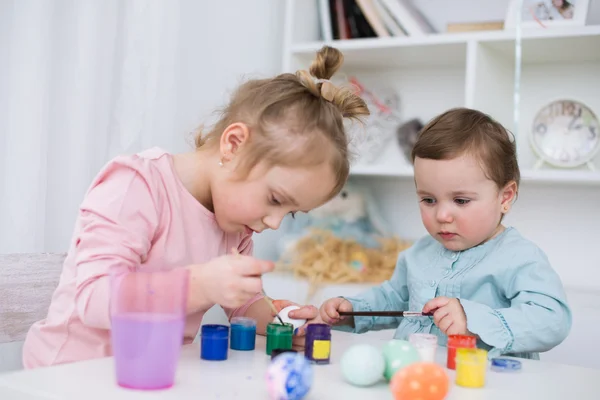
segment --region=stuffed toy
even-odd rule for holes
[[[379,212],[372,196],[363,188],[349,181],[338,195],[322,206],[306,214],[298,214],[295,219],[289,221],[279,244],[279,269],[292,270],[297,277],[308,278],[313,285],[328,282],[380,282],[390,277],[395,266],[398,253],[409,246],[408,242],[394,238]]]
[[[280,254],[284,257],[302,236],[309,234],[311,230],[323,230],[331,232],[335,237],[345,240],[352,240],[368,248],[374,248],[379,246],[378,239],[389,234],[389,230],[379,212],[372,196],[364,189],[349,181],[338,195],[320,207],[313,210],[307,214],[297,214],[296,218],[290,222],[280,243]]]

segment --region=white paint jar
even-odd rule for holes
[[[409,336],[409,343],[415,347],[421,357],[421,361],[428,362],[435,362],[435,358],[436,350],[438,346],[438,339],[436,335],[424,333],[414,333]]]

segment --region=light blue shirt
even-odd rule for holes
[[[462,251],[449,251],[429,235],[421,239],[408,249],[400,253],[394,273],[389,280],[354,297],[347,297],[355,311],[421,311],[426,302],[435,297],[443,296],[460,299],[467,318],[467,330],[479,336],[477,346],[488,350],[488,358],[496,357],[502,354],[525,358],[539,359],[539,352],[550,350],[564,340],[571,329],[572,317],[560,278],[551,267],[546,256],[540,248],[520,235],[516,229],[509,227],[493,239],[478,246]],[[438,336],[438,345],[446,346],[447,338],[433,323],[433,317],[354,317],[354,328],[343,326],[333,328],[360,333],[372,330],[396,328],[394,338],[407,340],[409,335],[417,332],[432,333]]]

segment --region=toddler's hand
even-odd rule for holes
[[[446,335],[473,335],[467,329],[467,319],[463,308],[460,302],[457,298],[437,297],[426,303],[422,311],[424,313],[433,312],[433,317],[435,325]]]
[[[322,304],[319,311],[320,316],[324,323],[331,325],[337,325],[343,322],[349,318],[345,316],[340,316],[338,311],[349,312],[353,311],[353,307],[351,303],[346,299],[339,297],[329,299]]]
[[[249,256],[239,255],[226,255],[214,259],[204,264],[190,266],[190,296],[203,296],[209,303],[218,304],[227,308],[237,308],[243,305],[263,289],[261,275],[274,270],[274,263],[257,259]]]

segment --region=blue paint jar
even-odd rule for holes
[[[230,348],[234,350],[248,351],[255,349],[256,329],[256,320],[245,317],[235,317],[231,319],[231,327]]]
[[[327,364],[330,362],[331,340],[331,327],[326,324],[311,324],[306,327],[305,352],[305,358],[311,362],[317,364]]]
[[[203,325],[201,329],[201,358],[205,360],[226,360],[228,355],[229,335],[229,326],[223,325],[207,324],[209,325]]]

